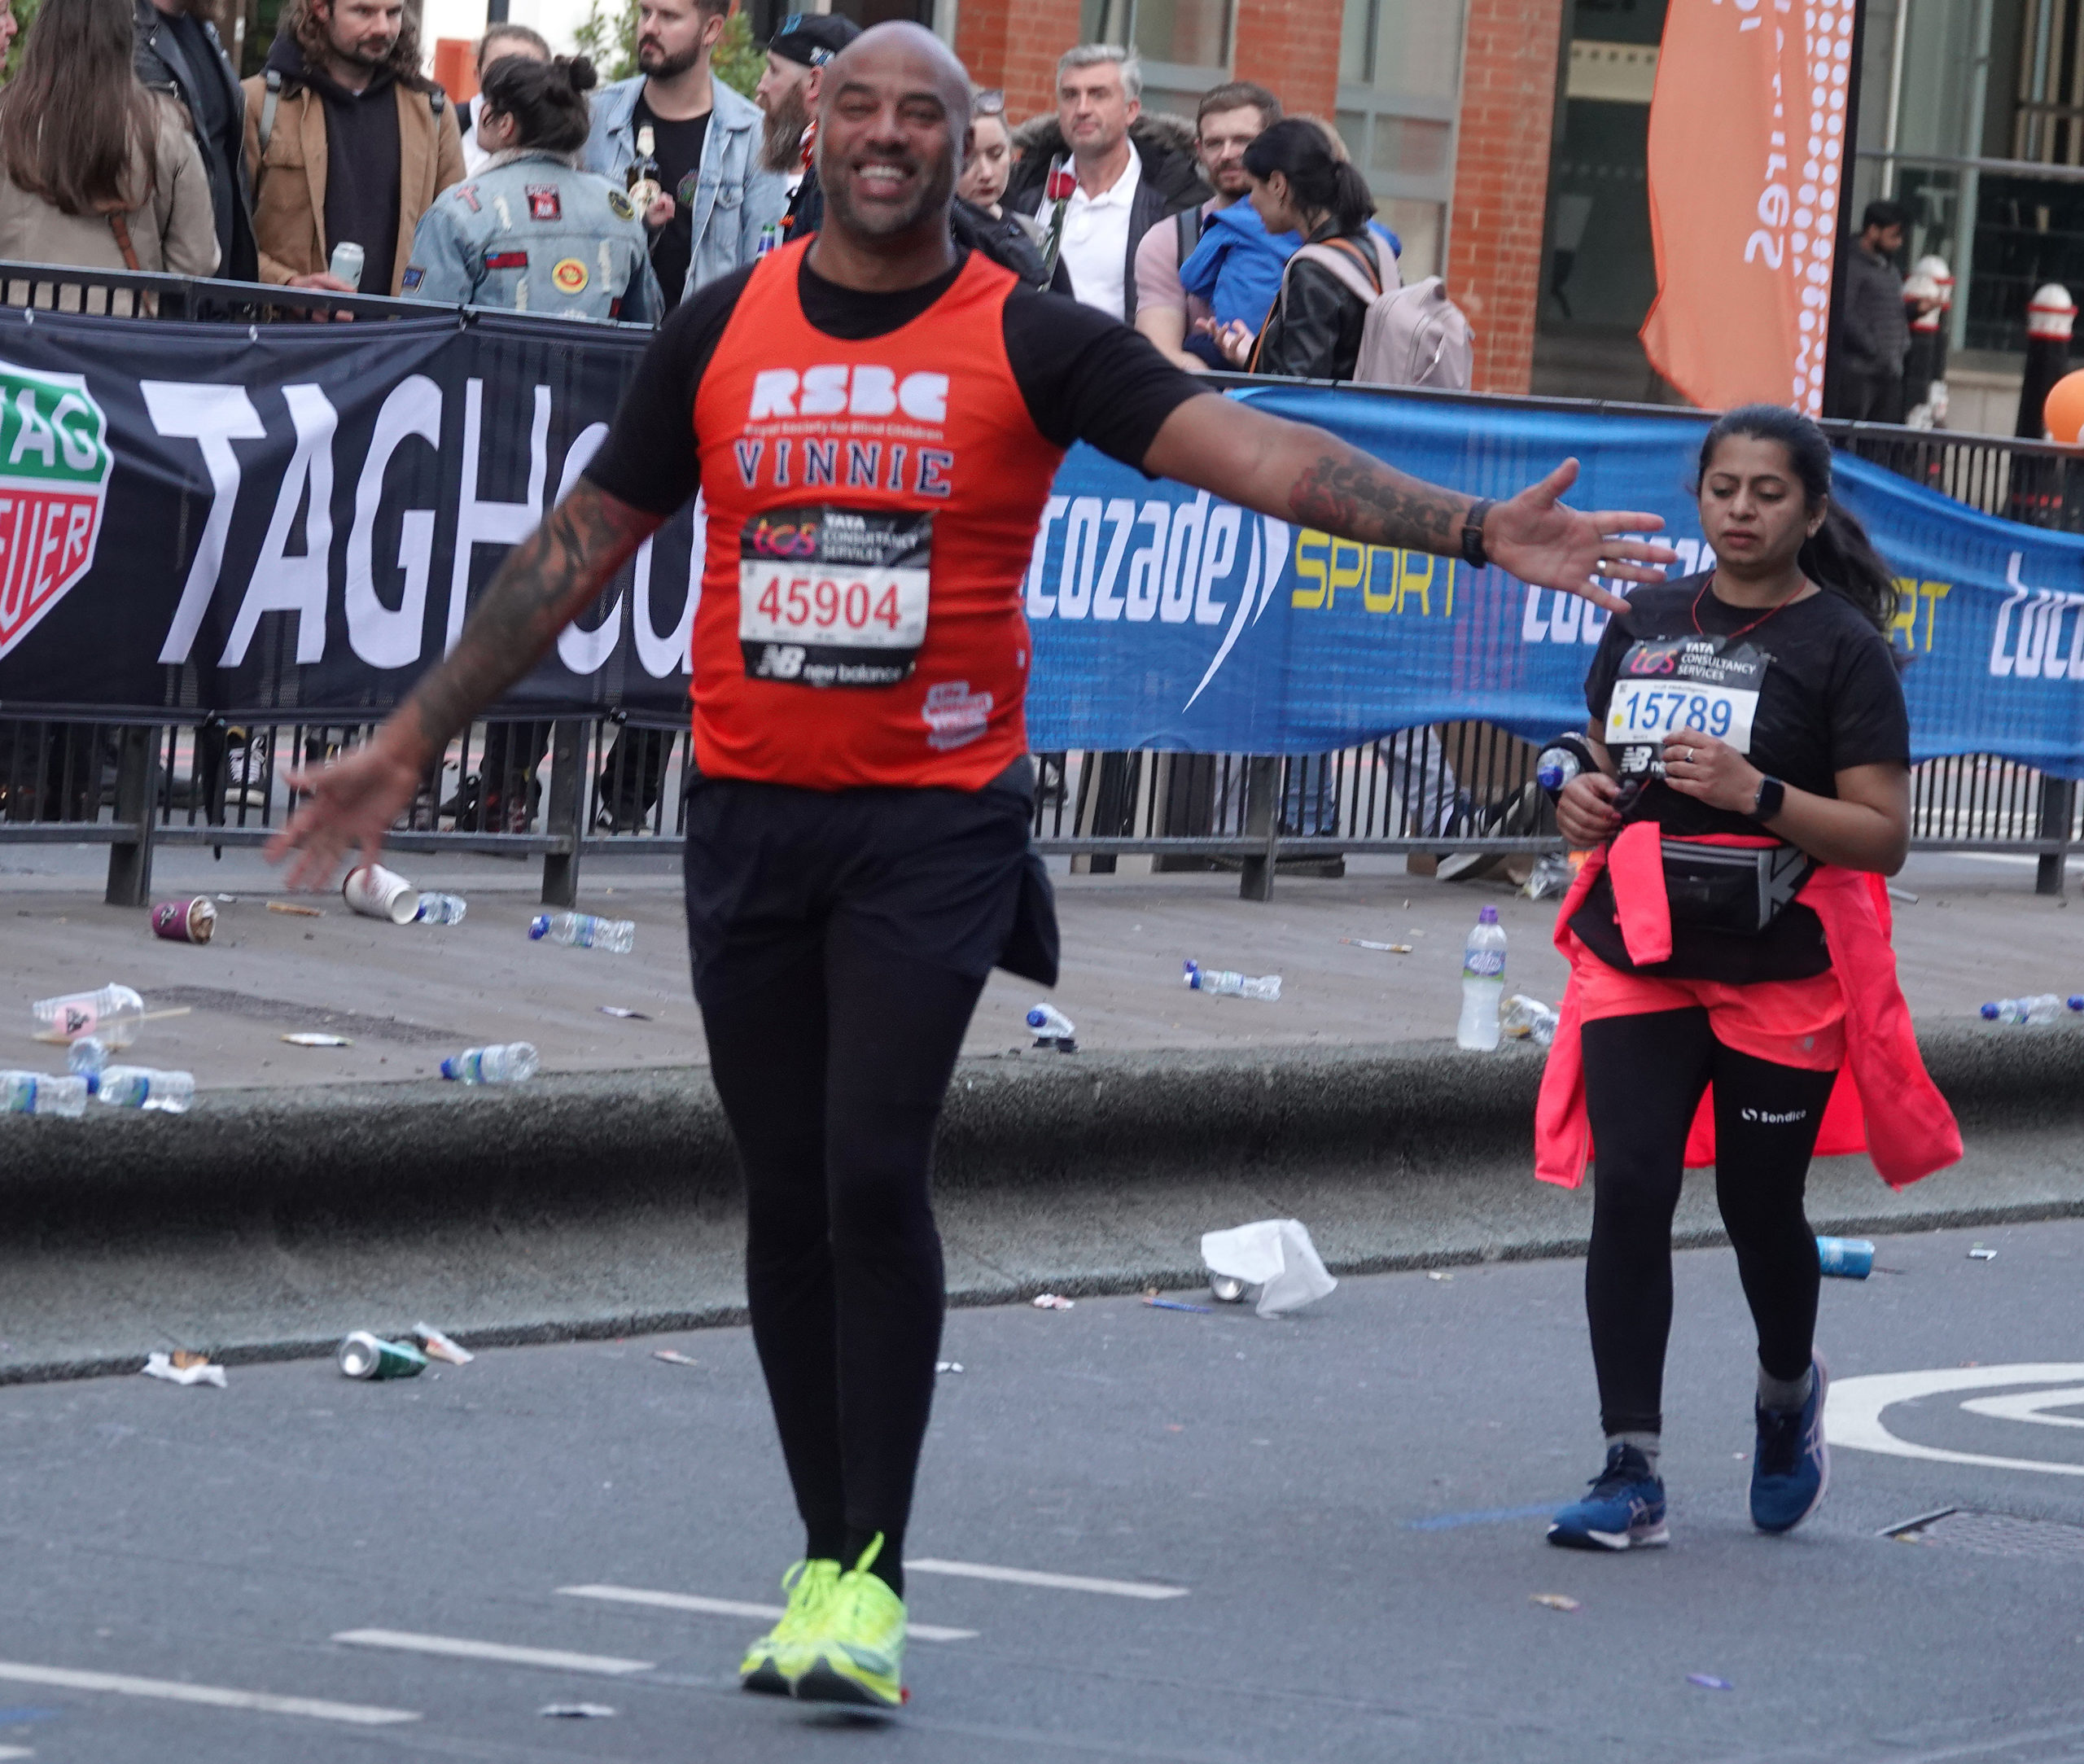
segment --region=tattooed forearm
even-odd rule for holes
[[[1289,512],[1298,523],[1355,541],[1405,549],[1451,554],[1458,548],[1460,526],[1473,498],[1410,478],[1351,449],[1320,455],[1296,478],[1289,500]]]
[[[455,650],[418,684],[405,708],[429,751],[438,752],[476,713],[522,676],[555,641],[558,633],[585,608],[661,521],[606,494],[581,477],[573,491],[504,562],[469,617]]]

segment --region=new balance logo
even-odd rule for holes
[[[887,417],[900,414],[918,422],[937,423],[946,421],[949,376],[943,373],[913,372],[900,380],[892,368],[873,365],[829,365],[810,367],[800,374],[788,369],[762,370],[755,377],[747,420],[845,414],[864,417]]]

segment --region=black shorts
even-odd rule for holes
[[[1040,859],[1029,847],[1033,769],[1024,758],[979,791],[874,786],[834,792],[733,779],[698,777],[688,787],[685,870],[689,936],[697,991],[764,984],[790,964],[808,932],[834,921],[892,955],[980,978],[997,965],[1049,987],[1057,982],[1058,943],[1052,889]]]

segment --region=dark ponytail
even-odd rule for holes
[[[482,90],[484,109],[513,117],[519,126],[517,147],[562,155],[572,154],[584,144],[589,131],[590,113],[585,94],[598,83],[593,63],[584,56],[558,57],[546,63],[514,55],[497,59],[486,68]]]
[[[1861,522],[1832,497],[1832,459],[1831,444],[1815,422],[1784,406],[1756,403],[1730,411],[1717,420],[1704,440],[1699,457],[1699,471],[1704,478],[1722,441],[1733,435],[1769,441],[1782,446],[1803,488],[1808,509],[1827,506],[1823,524],[1801,549],[1796,561],[1806,576],[1850,602],[1886,637],[1897,611],[1898,593],[1891,571],[1875,549]]]
[[[1273,125],[1254,138],[1244,152],[1243,163],[1249,174],[1263,183],[1277,170],[1285,177],[1297,208],[1329,214],[1331,233],[1344,238],[1364,232],[1375,212],[1374,198],[1364,178],[1348,160],[1336,155],[1323,126],[1307,118],[1289,117]]]

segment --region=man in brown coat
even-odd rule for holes
[[[346,241],[363,247],[362,292],[397,295],[415,228],[438,195],[465,177],[458,120],[440,88],[419,76],[417,34],[403,14],[402,0],[290,0],[262,75],[245,81],[245,148],[254,187],[255,226],[262,282],[350,291],[328,269],[333,248]]]

